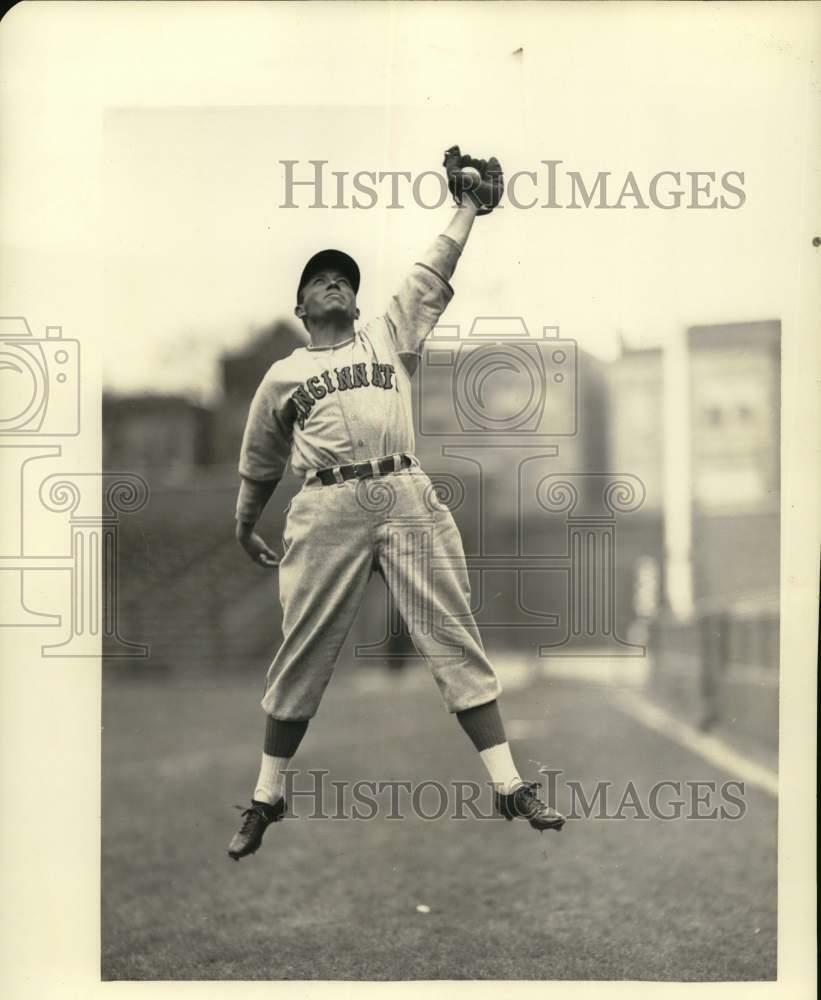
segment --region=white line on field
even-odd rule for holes
[[[642,724],[663,735],[718,767],[751,785],[755,785],[774,797],[778,797],[778,774],[770,769],[758,764],[736,751],[721,739],[703,733],[676,718],[634,691],[613,692],[613,702],[623,711]]]

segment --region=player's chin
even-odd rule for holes
[[[323,318],[346,319],[354,320],[355,315],[355,311],[353,307],[343,299],[333,296],[323,302],[323,308],[322,312]]]

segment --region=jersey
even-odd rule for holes
[[[453,297],[449,281],[461,247],[442,235],[413,267],[382,315],[354,333],[352,339],[328,349],[301,348],[269,368],[251,403],[240,456],[241,486],[236,510],[239,521],[255,522],[272,484],[282,476],[288,462],[306,481],[289,505],[282,537],[282,556],[278,563],[283,640],[269,669],[262,707],[274,719],[304,721],[314,716],[375,568],[381,573],[419,652],[426,657],[449,712],[458,712],[493,701],[502,691],[471,613],[469,579],[460,534],[451,514],[417,463],[390,475],[391,511],[362,502],[355,479],[327,488],[311,472],[415,450],[409,357],[420,356],[424,341]]]
[[[289,460],[294,471],[303,478],[318,469],[357,463],[382,456],[415,450],[410,377],[403,358],[421,354],[423,342],[455,294],[445,275],[451,274],[461,248],[446,236],[439,236],[423,259],[415,264],[382,315],[354,333],[352,339],[329,348],[304,347],[272,365],[263,378],[251,403],[241,448],[239,467],[240,476],[255,483],[281,479]]]

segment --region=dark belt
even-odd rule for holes
[[[377,460],[334,468],[318,469],[316,475],[323,485],[332,485],[341,481],[370,478],[376,475],[386,475],[399,470],[411,467],[413,461],[405,454],[400,454],[397,462],[394,455],[381,458]]]

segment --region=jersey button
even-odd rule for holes
[[[359,447],[364,447],[364,441],[359,439],[357,443]]]

